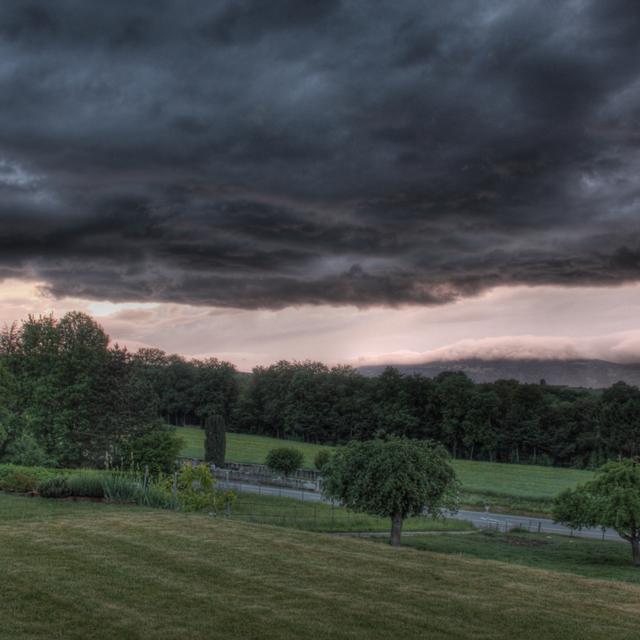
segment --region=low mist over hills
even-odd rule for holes
[[[593,359],[559,360],[510,359],[492,360],[465,359],[461,360],[437,361],[420,364],[407,364],[393,365],[403,373],[408,374],[418,373],[430,378],[446,371],[464,371],[474,382],[490,382],[500,379],[515,379],[524,383],[538,383],[543,378],[547,384],[591,388],[605,388],[616,382],[621,381],[640,386],[640,363],[623,364]],[[374,376],[383,371],[386,365],[359,366],[360,372],[368,376]]]

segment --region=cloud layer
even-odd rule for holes
[[[53,295],[120,301],[160,301],[212,306],[278,309],[293,305],[439,305],[503,285],[615,285],[640,279],[640,5],[633,0],[564,0],[539,6],[523,1],[376,2],[291,0],[175,3],[161,1],[92,3],[68,0],[1,4],[0,21],[0,277],[41,280]]]

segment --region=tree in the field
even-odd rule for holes
[[[443,446],[424,440],[392,437],[361,442],[353,441],[335,452],[323,470],[323,492],[326,497],[340,502],[349,509],[391,519],[391,545],[399,545],[403,523],[407,517],[419,515],[425,512],[438,517],[444,509],[456,509],[459,486],[447,451]]]
[[[553,509],[553,519],[575,529],[595,527],[611,527],[631,545],[633,563],[640,567],[640,465],[633,460],[627,459],[619,462],[611,462],[604,465],[597,471],[595,479],[576,488],[566,490],[557,496]]]
[[[224,465],[226,448],[226,427],[224,419],[221,415],[218,414],[209,416],[205,420],[205,460],[218,466]]]
[[[292,447],[278,447],[269,451],[266,458],[266,466],[273,471],[288,476],[292,474],[301,467],[304,457],[301,451]]]

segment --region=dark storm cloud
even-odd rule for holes
[[[368,2],[331,1],[141,2],[4,2],[0,7],[0,277],[28,277],[44,281],[53,294],[115,300],[153,300],[254,308],[304,304],[442,304],[498,284],[612,285],[640,279],[640,10],[636,1]]]

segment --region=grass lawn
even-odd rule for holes
[[[630,584],[607,582],[489,561],[464,558],[280,528],[236,522],[194,514],[184,514],[113,505],[48,501],[0,495],[0,564],[3,570],[0,603],[2,637],[18,640],[152,639],[282,640],[304,638],[341,638],[374,640],[387,638],[565,640],[630,640],[638,637],[640,588]]]
[[[525,513],[546,513],[550,510],[552,498],[562,490],[590,480],[593,476],[592,472],[584,470],[459,460],[454,460],[453,464],[464,489],[464,504],[481,507],[488,502],[493,509]],[[227,460],[234,462],[263,463],[269,450],[284,444],[298,448],[304,453],[306,467],[313,468],[313,457],[321,449],[330,447],[245,434],[227,433]],[[177,429],[185,441],[184,456],[201,459],[204,455],[204,433],[201,429],[188,427]]]
[[[630,545],[617,542],[590,540],[586,539],[512,532],[507,534],[488,531],[465,535],[463,540],[458,536],[430,536],[405,538],[403,544],[417,549],[457,555],[463,557],[502,561],[532,567],[572,573],[592,578],[626,581],[640,585],[640,570],[631,564],[631,556]]]
[[[304,453],[304,468],[314,468],[313,460],[318,451],[327,447],[320,445],[311,444],[300,442],[279,440],[274,438],[246,434],[226,433],[226,460],[232,462],[260,464],[264,462],[269,451],[275,447],[282,446],[293,446]],[[204,431],[198,428],[182,427],[176,430],[186,443],[181,454],[185,457],[199,459],[204,459]]]
[[[236,502],[232,510],[231,519],[240,521],[267,524],[310,531],[327,532],[390,531],[390,519],[350,512],[344,508],[322,503],[306,502],[290,498],[243,493],[238,493]],[[416,517],[405,520],[404,531],[461,531],[474,529],[472,525],[466,521],[451,519],[436,519],[425,517]]]

